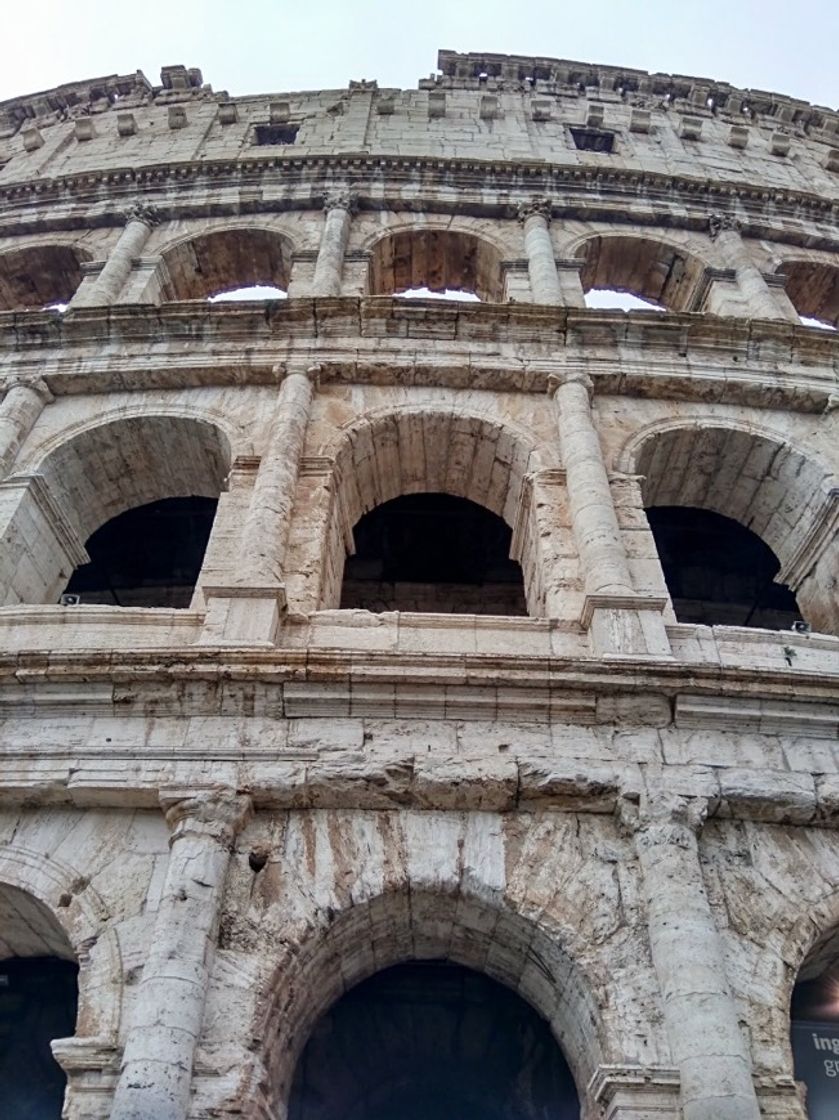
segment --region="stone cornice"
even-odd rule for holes
[[[304,362],[321,366],[320,383],[368,383],[545,392],[549,378],[585,352],[586,368],[598,393],[732,403],[816,413],[825,412],[836,393],[839,376],[839,334],[780,320],[753,321],[697,315],[559,308],[528,304],[473,304],[367,298],[295,299],[275,304],[209,304],[202,302],[87,308],[61,316],[42,311],[0,313],[0,391],[6,378],[41,375],[54,395],[114,390],[142,391],[152,384],[157,388],[277,384],[277,363],[292,346]],[[347,340],[352,338],[352,358],[347,358]],[[426,343],[439,339],[431,355]],[[498,344],[511,343],[508,355]]]
[[[705,176],[680,176],[634,168],[548,164],[544,161],[459,159],[428,155],[411,157],[350,153],[306,155],[290,151],[275,155],[234,160],[202,160],[95,169],[64,176],[0,184],[0,233],[5,219],[13,232],[123,225],[126,204],[153,205],[163,219],[281,212],[292,209],[321,210],[324,194],[352,179],[359,209],[417,210],[419,202],[426,211],[515,218],[520,204],[528,202],[535,194],[552,196],[554,217],[674,226],[707,231],[709,211],[728,212],[736,206],[744,235],[805,244],[800,230],[783,228],[783,220],[839,221],[839,198],[762,184],[710,180]],[[26,219],[25,209],[49,204],[52,216]],[[257,191],[262,177],[269,176],[272,197],[264,200]],[[254,197],[245,200],[238,194],[244,183],[258,188]],[[649,203],[673,204],[673,213],[649,210]],[[62,202],[73,208],[84,202],[87,211],[61,214]],[[809,247],[835,247],[837,242],[822,235],[823,246],[806,238]],[[411,198],[405,193],[405,183],[424,183]],[[219,195],[226,187],[235,191],[228,201]],[[644,203],[635,214],[630,201],[639,199]],[[177,187],[177,198],[166,197],[172,185]],[[200,197],[188,197],[194,184]],[[365,192],[366,185],[376,186],[371,195]],[[208,189],[217,193],[208,202]],[[497,199],[486,199],[494,189]]]
[[[618,749],[610,760],[581,762],[587,749],[584,729],[615,724],[645,736],[660,727],[688,735],[696,728],[720,735],[748,731],[753,744],[776,736],[835,748],[839,723],[835,674],[781,670],[726,668],[627,658],[607,663],[594,659],[322,649],[247,649],[195,647],[177,650],[47,652],[0,655],[0,713],[4,718],[4,765],[0,780],[0,804],[158,806],[161,789],[187,790],[205,781],[209,762],[218,781],[250,796],[256,808],[551,810],[616,814],[625,798],[636,801],[658,773]],[[711,817],[839,828],[839,780],[835,774],[778,768],[727,753],[722,743],[713,763],[668,767],[667,788],[674,797],[701,799]],[[487,754],[440,759],[401,736],[389,739],[388,726],[408,719],[492,725],[507,744],[499,755],[489,739]],[[381,740],[379,750],[349,766],[330,749],[330,735],[345,736],[351,724],[361,738]],[[132,718],[136,739],[91,737],[90,720],[115,715]],[[580,758],[551,752],[552,728],[580,729]],[[219,720],[219,736],[182,737],[191,716]],[[317,720],[323,730],[295,740],[283,735],[284,721]],[[153,742],[143,732],[148,717],[158,728]],[[514,728],[529,729],[518,746]],[[45,729],[34,739],[26,724]]]
[[[762,711],[775,729],[800,719],[822,730],[817,737],[836,740],[839,712],[836,700],[837,674],[825,671],[689,664],[667,659],[621,657],[619,661],[522,655],[417,653],[321,648],[238,649],[227,647],[198,646],[167,650],[164,658],[159,650],[57,651],[47,654],[36,651],[0,653],[0,704],[5,711],[21,702],[27,708],[36,703],[38,687],[50,685],[40,702],[47,707],[57,698],[64,713],[75,694],[79,705],[89,711],[93,701],[103,710],[109,708],[108,689],[114,689],[124,715],[133,704],[142,713],[144,686],[151,686],[155,714],[208,714],[203,694],[196,712],[190,712],[189,689],[194,685],[202,694],[206,683],[224,683],[226,695],[232,689],[245,695],[276,690],[269,709],[290,716],[351,714],[352,696],[359,687],[392,699],[394,685],[407,684],[412,690],[428,685],[427,706],[444,715],[446,686],[455,688],[451,703],[462,703],[462,689],[545,691],[555,693],[554,712],[547,701],[531,705],[538,721],[551,722],[561,708],[567,721],[592,722],[594,697],[657,693],[673,702],[684,715],[685,726],[737,726],[739,704],[744,718],[754,724],[756,711]],[[180,685],[171,692],[171,712],[157,686],[162,682]],[[487,695],[487,703],[498,713],[498,699]],[[778,705],[770,711],[759,708],[763,702]]]
[[[524,82],[537,90],[541,87],[566,87],[570,92],[579,93],[582,87],[596,97],[604,92],[623,96],[666,99],[671,103],[687,102],[694,112],[708,111],[710,101],[714,110],[744,116],[744,107],[749,109],[748,119],[758,116],[773,117],[781,124],[821,127],[837,121],[837,112],[782,93],[736,87],[728,83],[702,77],[650,72],[638,69],[547,57],[525,56],[480,52],[460,52],[442,49],[438,53],[437,65],[443,77],[421,81],[422,89],[440,83],[451,88],[491,88]]]

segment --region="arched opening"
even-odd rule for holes
[[[577,1120],[580,1114],[574,1080],[546,1021],[516,993],[480,973],[443,961],[422,960],[387,968],[352,988],[319,1020],[299,1060],[290,1100],[289,1120],[508,1120]]]
[[[538,616],[543,609],[536,553],[538,542],[530,530],[509,535],[511,528],[528,521],[522,505],[530,499],[524,479],[540,458],[532,447],[507,427],[481,417],[445,411],[405,409],[359,422],[345,432],[335,455],[335,486],[331,493],[326,550],[321,570],[320,607],[333,610],[341,605],[345,563],[357,552],[359,560],[349,562],[347,591],[342,602],[359,601],[357,595],[369,596],[385,564],[407,554],[399,540],[417,541],[422,525],[441,524],[465,543],[463,526],[477,523],[491,555],[473,568],[471,579],[498,584],[496,590],[508,596],[520,578],[509,560],[521,565],[528,614]],[[478,581],[460,585],[465,596],[478,607],[482,598]],[[417,498],[389,507],[360,525],[364,517],[386,504],[409,495]],[[445,555],[445,541],[438,535],[440,557]],[[454,595],[450,593],[447,610],[453,610]],[[467,499],[459,505],[447,499]],[[421,581],[432,587],[435,579]],[[453,550],[449,549],[449,560],[454,562]],[[474,541],[467,548],[475,554]]]
[[[50,1041],[72,1035],[75,1028],[78,998],[77,966],[65,935],[45,906],[23,891],[7,885],[0,885],[0,1098],[2,1114],[20,1120],[60,1120],[66,1080],[50,1049]]]
[[[479,297],[473,292],[447,288],[442,291],[432,291],[426,287],[412,288],[398,294],[401,299],[426,299],[474,303],[480,301]]]
[[[662,306],[629,293],[605,289],[593,288],[585,292],[585,306],[592,309],[617,310],[627,312],[639,310],[662,313],[666,310]]]
[[[177,244],[164,253],[159,270],[160,298],[164,301],[210,299],[214,297],[230,298],[233,293],[258,288],[271,290],[258,295],[242,295],[237,298],[283,298],[288,286],[291,258],[291,245],[287,238],[275,231],[247,227],[209,231]]]
[[[521,566],[510,558],[512,530],[499,516],[470,500],[442,493],[416,493],[395,498],[366,513],[353,528],[355,552],[346,560],[340,607],[379,611],[390,610],[503,615],[527,615]]]
[[[596,236],[586,241],[576,253],[584,262],[581,272],[581,281],[584,292],[598,291],[605,294],[599,298],[614,301],[617,295],[630,295],[641,301],[642,307],[679,312],[689,310],[704,268],[701,261],[663,242],[646,237],[614,236]],[[597,303],[587,301],[588,306],[615,306],[615,302]]]
[[[83,595],[82,601],[114,602],[122,588],[125,606],[136,596],[160,595],[181,602],[205,548],[216,500],[226,485],[231,460],[228,440],[216,426],[202,420],[177,416],[143,415],[110,422],[81,432],[52,451],[18,489],[16,503],[2,529],[6,545],[0,563],[6,603],[54,603],[65,589]],[[76,570],[91,599],[68,582]],[[85,552],[85,542],[90,542],[94,553]]]
[[[474,235],[457,231],[420,228],[386,235],[373,246],[370,274],[370,292],[375,295],[425,294],[422,290],[431,294],[470,293],[482,301],[501,302],[503,295],[500,254],[493,245]]]
[[[86,542],[86,549],[91,561],[76,568],[65,589],[65,594],[77,595],[82,604],[105,604],[119,606],[185,608],[189,607],[204,557],[217,506],[217,499],[194,497],[167,498],[126,511],[105,523]]]
[[[266,285],[253,285],[255,286],[237,287],[216,294],[208,298],[208,302],[213,303],[284,300],[288,298],[287,292],[282,289]]]
[[[678,622],[711,625],[753,626],[774,629],[788,629],[801,617],[793,592],[774,580],[781,565],[770,548],[755,534],[732,519],[711,511],[694,507],[649,507],[647,514]]]
[[[839,267],[823,263],[802,261],[788,261],[777,270],[786,277],[786,291],[798,314],[807,325],[836,328],[839,323]]]
[[[432,889],[420,877],[380,893],[362,876],[352,897],[340,902],[333,894],[330,907],[311,916],[297,938],[277,950],[277,959],[269,980],[269,997],[260,1001],[250,1025],[251,1036],[259,1039],[260,1078],[267,1095],[266,1113],[286,1115],[296,1075],[305,1076],[300,1059],[308,1042],[318,1033],[317,1024],[348,992],[391,967],[428,962],[474,970],[520,998],[547,1024],[570,1069],[577,1092],[590,1082],[598,1067],[621,1061],[619,1048],[610,1049],[610,1034],[602,1019],[610,1019],[611,996],[596,995],[595,983],[587,971],[591,947],[573,920],[559,922],[538,906],[527,916],[481,881],[483,867],[476,865],[457,890]],[[436,821],[416,821],[416,839],[433,846],[442,859],[452,835]],[[492,831],[480,827],[473,840],[466,839],[456,858],[470,862],[493,850]],[[344,868],[352,866],[351,852],[361,853],[348,832],[329,826],[333,842],[344,854]],[[394,873],[398,882],[412,843],[406,839],[395,847]],[[394,821],[395,832],[386,831],[395,839],[402,834]]]
[[[802,966],[793,992],[790,1011],[795,1078],[806,1088],[806,1104],[809,1120],[834,1120],[839,1113],[839,931],[833,929],[816,943]]]
[[[0,310],[42,309],[55,307],[60,308],[67,304],[75,293],[82,279],[82,262],[90,257],[73,246],[63,245],[29,246],[0,254]]]
[[[790,445],[744,429],[687,423],[683,426],[666,427],[646,434],[626,465],[628,473],[642,476],[642,500],[647,511],[664,508],[667,513],[650,512],[651,529],[661,537],[659,553],[671,566],[671,582],[687,621],[690,610],[709,611],[702,616],[739,625],[788,626],[801,614],[813,627],[830,633],[836,608],[829,584],[834,554],[829,543],[820,557],[808,561],[808,548],[830,507],[830,474]],[[719,515],[723,520],[700,519],[697,511]],[[758,539],[758,543],[729,524],[730,520]],[[749,578],[746,566],[754,564],[753,580]],[[785,593],[781,584],[793,590],[795,598]]]

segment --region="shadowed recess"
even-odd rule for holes
[[[689,310],[691,301],[703,271],[703,263],[665,243],[646,238],[621,236],[596,236],[585,242],[576,255],[585,259],[580,278],[584,290],[601,289],[614,293],[625,293],[673,312]]]
[[[579,1105],[572,1075],[547,1023],[518,995],[482,974],[446,962],[422,960],[386,969],[348,991],[317,1023],[297,1067],[289,1110],[291,1120],[579,1120]]]
[[[791,999],[791,1036],[796,1080],[803,1082],[807,1090],[807,1114],[810,1120],[834,1120],[839,1112],[839,931],[832,927],[815,943],[802,966]]]
[[[373,248],[371,263],[371,295],[393,295],[416,289],[427,289],[432,293],[458,291],[474,293],[480,300],[499,303],[503,297],[500,256],[495,247],[473,235],[449,230],[433,230],[422,229],[385,236]]]
[[[803,261],[801,262],[786,262],[779,270],[786,278],[786,292],[800,316],[818,321],[823,324],[834,326],[839,325],[839,268],[829,265]]]
[[[86,546],[91,562],[76,568],[65,592],[80,595],[82,604],[105,604],[119,606],[185,608],[189,606],[201,566],[215,515],[217,499],[194,497],[170,498],[147,504],[121,514],[107,522],[91,536]]]
[[[240,288],[261,287],[287,290],[291,256],[291,246],[287,239],[274,231],[251,228],[213,230],[178,244],[164,254],[159,270],[161,297],[162,301],[205,299]]]
[[[72,247],[64,245],[47,245],[14,250],[0,255],[0,310],[15,310],[39,308],[68,303],[77,290],[82,278],[82,261],[89,259],[87,255]]]
[[[678,622],[688,623],[761,627],[772,629],[787,629],[801,617],[794,594],[786,587],[773,581],[781,565],[771,549],[755,534],[732,519],[710,511],[687,507],[652,507],[647,513]]]
[[[363,516],[354,528],[355,554],[346,559],[341,608],[360,608],[376,611],[397,610],[506,615],[527,614],[521,566],[510,558],[511,529],[500,517],[474,502],[442,493],[422,493],[400,496],[377,507]]]
[[[60,1120],[66,1078],[50,1051],[50,1041],[74,1034],[77,1005],[77,965],[73,962],[47,957],[0,961],[0,1115],[15,1120]]]
[[[75,1029],[78,1002],[77,965],[65,932],[45,905],[30,894],[8,884],[0,884],[0,1116],[14,1120],[60,1120],[66,1078],[49,1049],[51,1040],[71,1036]]]

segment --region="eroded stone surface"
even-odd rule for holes
[[[81,963],[77,1034],[53,1047],[69,1079],[68,1120],[283,1118],[296,1063],[317,1020],[348,987],[401,960],[444,958],[484,972],[524,996],[549,1023],[574,1073],[584,1120],[804,1118],[789,1047],[789,1001],[796,976],[818,977],[839,958],[839,550],[837,334],[799,325],[797,313],[837,322],[837,177],[824,153],[835,142],[836,114],[785,98],[701,81],[548,60],[440,53],[440,74],[405,92],[353,81],[346,90],[228,99],[186,67],[167,67],[156,87],[138,73],[0,104],[0,954],[73,956]],[[391,497],[441,490],[483,504],[509,525],[529,617],[339,609],[344,559],[360,516]],[[644,507],[648,504],[697,506],[746,523],[775,551],[811,633],[677,623]],[[115,514],[159,497],[218,496],[219,508],[189,611],[56,604],[93,531]],[[669,313],[588,310],[583,293],[592,286],[631,290]],[[283,289],[283,301],[209,304],[204,297],[254,282]],[[411,287],[476,292],[479,304],[389,298]],[[612,153],[578,147],[570,128],[612,135]]]

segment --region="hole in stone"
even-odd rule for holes
[[[262,124],[256,126],[254,132],[255,145],[262,146],[288,145],[295,143],[300,127],[296,125],[280,125]]]
[[[255,874],[264,869],[268,861],[268,853],[258,850],[252,850],[249,854],[248,860],[250,868]]]
[[[592,128],[572,127],[570,130],[576,149],[608,154],[613,153],[615,135],[608,131]]]

